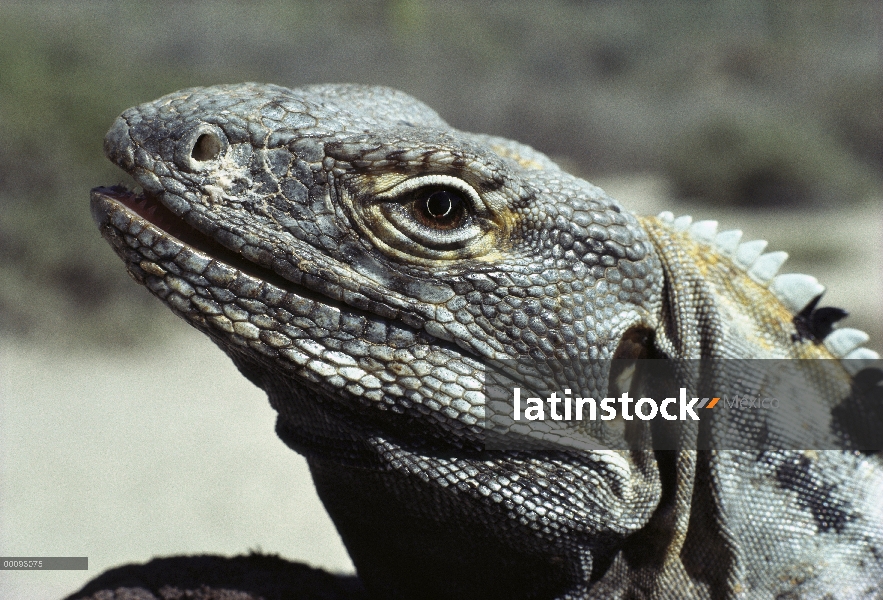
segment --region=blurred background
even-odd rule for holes
[[[0,572],[0,598],[60,598],[109,565],[180,552],[243,552],[254,546],[339,571],[352,568],[315,498],[302,462],[274,437],[272,413],[262,393],[243,380],[224,356],[130,280],[88,215],[88,191],[92,186],[131,182],[102,156],[103,134],[123,109],[184,87],[251,80],[294,86],[327,81],[390,85],[425,101],[456,128],[511,137],[546,152],[572,172],[597,183],[637,213],[672,212],[720,221],[793,256],[782,271],[809,272],[830,288],[823,304],[841,305],[853,313],[846,324],[869,331],[872,349],[883,350],[883,191],[883,61],[880,40],[881,8],[877,0],[761,0],[483,1],[359,0],[326,2],[36,1],[0,3],[0,556],[90,556],[90,572]]]

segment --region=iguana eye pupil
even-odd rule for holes
[[[465,217],[465,202],[459,193],[450,190],[442,189],[429,192],[418,199],[415,206],[415,215],[420,222],[426,226],[438,229],[452,229],[462,224]]]
[[[437,218],[447,216],[454,208],[455,204],[459,204],[459,198],[447,191],[438,191],[433,193],[427,198],[426,207],[429,214],[433,217]]]

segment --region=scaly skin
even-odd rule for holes
[[[813,309],[818,286],[809,277],[773,280],[779,256],[764,255],[668,216],[636,218],[598,188],[561,170],[544,155],[513,141],[453,130],[428,107],[395,90],[357,86],[317,86],[291,90],[271,85],[246,84],[184,90],[124,112],[105,138],[106,153],[145,189],[142,197],[118,188],[93,190],[92,214],[134,278],[222,348],[245,376],[266,391],[279,416],[276,430],[287,444],[307,457],[317,488],[369,592],[381,598],[770,598],[873,598],[883,594],[883,529],[878,499],[883,483],[880,455],[855,452],[841,435],[842,450],[800,452],[778,447],[757,452],[699,449],[705,423],[677,431],[674,451],[656,450],[619,432],[623,450],[516,447],[487,452],[485,381],[491,371],[513,385],[571,388],[602,398],[615,387],[612,358],[833,358]],[[851,374],[837,361],[827,361],[814,401],[828,411],[850,393]],[[836,356],[872,360],[874,353],[855,347],[860,334],[840,333]],[[674,376],[693,391],[699,385],[682,362]],[[600,433],[588,428],[575,434],[581,440]]]

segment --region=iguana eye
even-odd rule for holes
[[[451,175],[431,174],[403,179],[381,191],[353,198],[354,217],[363,230],[377,246],[390,253],[431,260],[449,260],[484,254],[496,247],[501,233],[501,227],[492,206],[465,180]]]
[[[464,247],[483,232],[473,217],[475,208],[471,198],[467,200],[459,190],[434,186],[425,186],[412,191],[408,190],[394,198],[383,199],[377,207],[387,222],[394,227],[398,234],[428,248],[439,250],[450,250]]]
[[[447,189],[429,189],[419,191],[411,207],[414,218],[423,225],[430,228],[442,230],[451,230],[463,225],[467,217],[467,204],[458,191]]]
[[[483,232],[478,214],[484,210],[484,204],[475,190],[465,182],[455,177],[443,175],[430,175],[409,179],[378,195],[369,204],[369,212],[373,212],[379,219],[374,220],[376,231],[384,237],[386,243],[410,250],[417,254],[462,249],[481,236]]]

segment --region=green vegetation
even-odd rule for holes
[[[662,156],[665,171],[682,196],[716,199],[719,203],[766,208],[791,208],[826,205],[833,201],[856,201],[874,194],[879,183],[873,171],[833,137],[813,127],[814,123],[788,123],[765,114],[746,113],[734,115],[716,115],[701,120],[678,137]]]
[[[116,115],[127,107],[183,87],[246,80],[268,81],[288,85],[341,81],[391,85],[425,100],[456,127],[514,137],[562,159],[584,175],[656,171],[670,176],[677,194],[756,208],[862,202],[879,187],[883,162],[883,77],[878,50],[874,0],[833,3],[818,0],[693,2],[688,0],[599,2],[428,2],[417,0],[313,2],[119,2],[5,2],[0,5],[0,330],[34,337],[59,332],[106,342],[139,340],[149,329],[160,306],[130,282],[91,221],[88,210],[89,187],[127,181],[102,155],[102,137]]]

